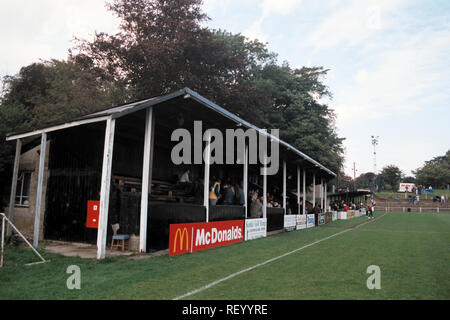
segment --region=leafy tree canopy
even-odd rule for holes
[[[97,33],[93,41],[78,39],[77,45],[70,51],[67,61],[50,60],[23,67],[19,74],[3,79],[4,89],[0,103],[0,140],[9,132],[31,129],[55,122],[60,122],[110,106],[168,93],[184,87],[188,87],[260,127],[280,129],[283,139],[336,172],[342,168],[343,158],[342,138],[338,137],[335,128],[335,114],[320,98],[333,98],[322,80],[329,71],[321,67],[293,69],[287,63],[279,64],[275,53],[269,51],[266,44],[221,30],[212,30],[202,25],[209,19],[202,10],[202,0],[113,0],[106,5],[121,21],[119,32],[115,34]],[[0,173],[4,164],[10,162],[12,148],[2,141],[0,155]]]
[[[380,182],[381,186],[385,187],[385,188],[389,187],[394,193],[398,190],[399,184],[404,176],[400,168],[394,165],[388,165],[383,168],[381,172],[377,177]]]
[[[450,184],[450,150],[448,150],[445,155],[436,157],[431,160],[425,162],[423,166],[417,169],[414,173],[416,176],[417,183],[421,185],[427,186],[431,185],[435,188],[448,188]]]
[[[375,186],[375,181],[376,177],[374,173],[372,172],[362,173],[359,177],[356,178],[355,183],[357,188],[360,189],[369,189],[373,190]]]
[[[239,34],[233,34],[220,30],[211,30],[200,25],[209,18],[201,10],[202,0],[165,1],[161,0],[116,0],[109,4],[109,9],[121,19],[120,32],[115,34],[98,33],[93,41],[80,40],[77,47],[71,53],[73,59],[87,61],[98,69],[103,70],[105,77],[126,87],[128,93],[123,102],[141,99],[174,91],[183,87],[189,87],[238,115],[262,127],[280,129],[284,139],[336,172],[341,168],[343,160],[342,138],[338,138],[334,125],[335,115],[326,105],[318,102],[323,97],[331,97],[329,90],[321,81],[328,71],[320,67],[293,69],[286,63],[278,65],[276,53],[269,52],[266,45],[256,40],[251,41]]]

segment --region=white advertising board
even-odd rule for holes
[[[319,213],[318,218],[318,225],[322,225],[325,224],[325,213]]]
[[[315,226],[315,215],[313,214],[308,214],[307,217],[307,228],[310,228]]]
[[[268,236],[267,235],[267,219],[263,218],[259,219],[246,219],[245,222],[245,241],[250,240]]]
[[[415,186],[415,184],[413,183],[401,183],[399,184],[399,188],[398,192],[412,192],[412,191]]]
[[[332,221],[336,221],[338,217],[338,215],[337,211],[333,211],[332,214]]]
[[[347,212],[343,211],[339,212],[338,213],[338,219],[341,220],[346,220],[347,218]]]
[[[296,215],[285,215],[284,218],[284,227],[285,231],[291,231],[296,230]]]
[[[296,215],[296,228],[297,230],[304,229],[307,227],[307,215]]]

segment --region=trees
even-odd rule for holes
[[[425,162],[423,166],[417,169],[414,173],[416,176],[417,183],[421,185],[427,186],[431,185],[435,188],[447,188],[450,184],[450,150],[448,150],[445,155],[436,157],[431,160]]]
[[[6,77],[3,81],[4,88],[0,103],[0,180],[5,181],[10,181],[11,168],[14,154],[14,145],[5,141],[6,134],[19,131],[32,130],[50,123],[56,123],[66,121],[97,110],[106,106],[112,106],[122,95],[117,87],[112,83],[102,79],[95,70],[71,59],[67,61],[52,60],[32,64],[22,68],[17,75]],[[5,183],[0,186],[0,203],[5,200],[7,191],[10,183]]]
[[[342,166],[343,158],[342,138],[337,137],[334,125],[335,115],[326,105],[319,103],[320,98],[332,96],[327,87],[320,82],[321,77],[325,76],[328,71],[320,67],[310,68],[293,69],[286,63],[280,66],[271,63],[266,65],[257,72],[252,84],[259,90],[264,103],[258,103],[258,110],[256,117],[262,127],[279,128],[282,139],[288,142],[325,165],[335,172],[339,172]]]
[[[385,186],[385,187],[389,186],[392,191],[395,192],[398,190],[399,183],[400,183],[403,176],[402,172],[397,166],[393,165],[388,165],[383,168],[380,174],[376,177],[380,180],[381,184]]]
[[[371,190],[375,187],[375,179],[376,177],[374,173],[370,172],[366,173],[364,173],[355,179],[356,188],[372,189]]]
[[[168,93],[184,87],[188,87],[259,127],[281,129],[281,138],[336,172],[340,171],[343,161],[342,139],[336,134],[334,113],[327,105],[320,102],[322,97],[331,97],[331,93],[321,80],[329,71],[321,67],[294,69],[286,63],[279,64],[275,53],[269,51],[267,45],[255,40],[251,41],[240,34],[234,34],[221,30],[212,30],[201,25],[209,19],[201,10],[202,0],[113,0],[107,7],[121,19],[120,31],[116,34],[97,33],[93,41],[79,40],[77,45],[70,51],[67,61],[50,60],[24,67],[17,75],[4,79],[5,89],[0,106],[0,117],[7,119],[0,126],[0,140],[8,132],[31,129],[55,122],[62,122],[99,109]],[[2,142],[3,161],[8,164],[12,156],[11,148]]]
[[[201,10],[201,0],[166,1],[162,0],[115,0],[108,8],[122,20],[119,33],[112,35],[98,33],[92,42],[80,40],[78,46],[70,53],[73,58],[88,61],[111,80],[121,84],[127,89],[127,100],[136,100],[167,93],[185,87],[189,87],[245,119],[261,127],[281,129],[282,138],[338,173],[342,165],[343,157],[342,139],[337,136],[334,126],[335,115],[326,105],[319,103],[319,98],[332,95],[320,80],[329,71],[320,67],[293,69],[286,63],[277,65],[276,54],[269,52],[266,45],[256,40],[250,41],[240,34],[235,35],[221,30],[211,30],[200,25],[209,18]]]
[[[220,30],[213,31],[200,25],[209,18],[201,11],[202,0],[181,0],[175,1],[153,0],[115,0],[107,7],[122,20],[119,33],[113,35],[97,33],[93,42],[80,40],[78,46],[72,50],[72,56],[79,56],[90,61],[115,81],[126,86],[132,100],[137,100],[168,93],[186,87],[200,91],[205,96],[219,103],[229,102],[225,97],[235,94],[252,75],[253,68],[270,60],[272,56],[264,45],[257,41],[246,41],[242,35],[234,35]]]
[[[52,60],[32,64],[21,69],[18,75],[7,77],[4,81],[6,88],[0,107],[10,107],[22,108],[27,111],[23,120],[29,128],[34,128],[51,123],[65,121],[97,110],[102,107],[114,104],[120,94],[115,91],[115,86],[99,77],[92,68],[88,68],[79,62],[70,59],[66,61]]]

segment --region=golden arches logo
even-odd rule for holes
[[[189,246],[189,242],[188,231],[186,227],[182,230],[184,231],[181,231],[181,228],[178,228],[175,235],[174,239],[174,243],[173,252],[175,253],[177,250],[177,241],[179,235],[180,237],[180,249],[182,252],[183,248],[183,242],[185,242],[186,246],[186,250],[188,250]]]

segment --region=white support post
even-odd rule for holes
[[[323,195],[324,191],[323,186],[323,179],[321,176],[320,192],[321,201],[320,205],[322,210],[324,209],[324,202]]]
[[[288,213],[287,212],[287,206],[286,208],[287,202],[287,167],[285,159],[283,162],[283,206],[284,214]]]
[[[144,141],[143,171],[142,176],[141,208],[140,217],[140,235],[139,242],[140,240],[139,249],[140,252],[146,252],[147,236],[148,208],[148,199],[151,181],[150,182],[151,160],[151,147],[152,137],[153,115],[153,108],[151,107],[146,110],[145,134]]]
[[[39,161],[38,182],[37,187],[36,204],[35,209],[34,232],[33,244],[34,248],[37,248],[39,243],[40,223],[40,218],[42,201],[43,185],[45,165],[46,150],[47,138],[47,134],[42,132],[41,139],[40,157]]]
[[[313,205],[315,208],[316,204],[316,175],[314,171],[313,176]]]
[[[111,175],[115,128],[115,119],[109,118],[106,122],[105,138],[102,168],[101,188],[100,197],[100,204],[99,221],[97,239],[97,259],[103,259],[105,258],[107,230],[108,220],[109,206]]]
[[[15,201],[17,186],[17,182],[19,169],[21,150],[22,144],[22,140],[17,138],[16,143],[16,148],[14,162],[13,174],[12,178],[11,191],[9,204],[8,217],[10,221],[14,221],[14,213]],[[11,229],[8,225],[6,231],[8,237],[11,233]]]
[[[2,223],[1,240],[1,245],[0,262],[0,268],[4,267],[3,266],[4,247],[5,232],[6,216],[2,216]]]
[[[301,171],[299,166],[297,164],[297,201],[298,207],[297,214],[301,214],[300,208],[301,209],[300,203],[301,199],[301,191],[300,187],[301,183]]]
[[[303,173],[303,205],[302,214],[305,215],[306,213],[306,171],[304,168]]]
[[[244,162],[243,182],[243,185],[244,201],[245,215],[246,220],[248,217],[248,161],[249,153],[248,155],[249,149],[247,144],[245,145]]]
[[[263,218],[267,218],[267,160],[265,157],[264,162],[264,166],[263,183]]]
[[[324,212],[327,212],[328,208],[327,192],[327,183],[325,180],[324,191]]]
[[[206,211],[206,222],[209,222],[209,187],[210,173],[211,147],[210,145],[211,141],[211,133],[212,132],[208,131],[208,138],[206,143],[206,147],[204,155],[205,166],[204,173],[204,204]]]

